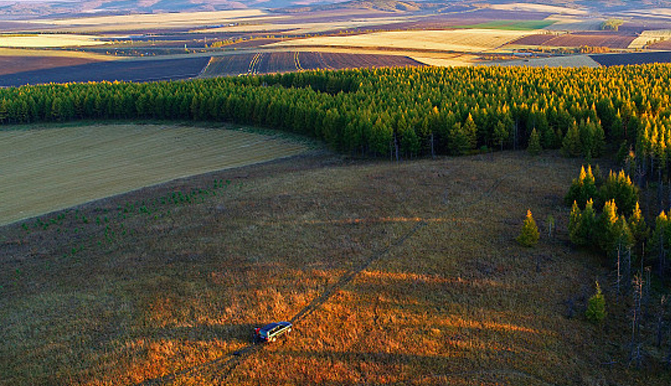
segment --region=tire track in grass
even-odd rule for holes
[[[206,379],[210,385],[225,384],[231,373],[248,357],[263,348],[263,344],[256,344],[252,343],[232,353],[202,364],[187,368],[175,373],[154,379],[147,380],[135,386],[163,385],[172,383],[179,377],[193,375],[197,375],[199,379]],[[366,269],[373,263],[389,253],[393,249],[401,246],[421,229],[429,224],[421,219],[416,225],[382,250],[376,252],[356,267],[345,274],[322,294],[314,299],[289,320],[296,325],[316,311],[332,297],[352,281],[355,277]],[[460,213],[476,205],[492,195],[495,190],[502,184],[504,180],[525,171],[521,166],[518,170],[508,173],[494,181],[491,186],[472,202],[459,208],[455,213]],[[536,378],[531,375],[514,370],[508,372],[532,378]],[[449,376],[448,373],[442,376]]]

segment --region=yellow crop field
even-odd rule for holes
[[[469,52],[478,52],[495,49],[511,41],[530,34],[534,34],[534,31],[519,31],[484,29],[461,29],[455,30],[405,31],[381,32],[349,36],[325,37],[317,37],[279,42],[268,45],[277,47],[286,46],[316,46],[400,49],[438,51]]]
[[[663,30],[646,30],[641,33],[637,38],[632,41],[628,47],[630,49],[638,49],[642,48],[652,42],[664,40],[667,40],[671,38],[671,29],[665,29]]]
[[[217,170],[262,162],[298,154],[307,148],[302,144],[249,132],[220,129],[157,125],[137,125],[128,124],[7,131],[0,131],[0,195],[4,199],[0,210],[0,225],[90,201],[183,177]]]
[[[0,47],[21,48],[50,48],[59,47],[82,46],[100,45],[106,43],[93,36],[69,34],[31,34],[29,35],[0,35]]]

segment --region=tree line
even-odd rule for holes
[[[666,170],[671,155],[671,110],[669,101],[671,92],[671,65],[644,65],[623,67],[562,69],[509,67],[438,68],[434,67],[365,69],[333,71],[319,70],[285,74],[148,83],[108,82],[73,84],[52,84],[0,89],[0,123],[57,122],[84,119],[165,119],[232,122],[273,128],[311,136],[323,140],[336,151],[366,156],[392,156],[400,158],[442,154],[459,155],[483,149],[525,149],[534,130],[543,149],[561,149],[568,156],[600,157],[609,147],[622,148],[623,155],[631,149],[650,171]]]

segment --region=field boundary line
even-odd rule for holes
[[[196,77],[202,77],[208,69],[212,63],[214,59],[213,55],[208,61],[208,63],[204,66]]]

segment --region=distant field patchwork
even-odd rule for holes
[[[349,36],[323,37],[317,37],[287,41],[269,45],[272,46],[316,46],[339,47],[354,47],[388,49],[467,52],[477,52],[494,49],[514,40],[518,39],[529,34],[535,34],[531,31],[486,29],[411,31],[380,32]]]
[[[4,199],[0,210],[0,225],[90,201],[183,177],[295,155],[305,151],[305,145],[287,140],[243,131],[155,125],[103,125],[95,126],[6,131],[0,131],[0,195]]]

